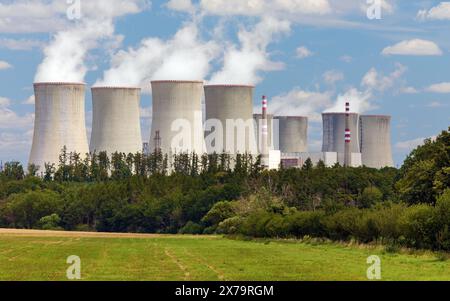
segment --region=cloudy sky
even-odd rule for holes
[[[57,81],[84,82],[90,85],[142,86],[145,93],[142,100],[142,122],[144,139],[149,137],[151,117],[151,93],[148,82],[153,79],[202,79],[211,83],[256,84],[255,110],[259,110],[259,95],[270,95],[270,113],[282,115],[305,115],[310,117],[310,150],[320,150],[322,129],[320,114],[324,111],[342,110],[343,102],[350,100],[354,110],[363,113],[392,115],[393,150],[396,164],[401,164],[407,153],[426,138],[435,136],[450,125],[450,2],[420,0],[416,1],[384,0],[191,0],[152,1],[138,0],[0,0],[0,159],[27,162],[33,132],[34,104],[32,83],[39,81]],[[86,93],[87,121],[90,128],[91,108],[90,93]]]

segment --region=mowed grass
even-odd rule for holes
[[[348,246],[336,244],[313,245],[292,241],[251,241],[233,240],[216,236],[188,236],[122,237],[56,237],[9,235],[0,235],[0,280],[66,280],[66,269],[70,266],[66,262],[67,256],[76,255],[81,258],[81,272],[82,280],[189,280],[355,280],[367,280],[366,271],[369,266],[366,262],[368,255],[378,255],[382,261],[382,280],[450,280],[450,261],[439,260],[437,255],[432,253],[412,254],[393,254],[384,252],[382,247]]]

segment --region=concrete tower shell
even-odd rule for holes
[[[276,116],[275,119],[279,121],[279,137],[280,151],[283,153],[299,153],[308,151],[308,142],[307,138],[308,126],[308,118],[300,116]]]
[[[224,150],[233,155],[239,153],[259,154],[255,132],[255,124],[253,120],[253,100],[254,86],[242,85],[206,85],[205,90],[206,120],[216,120],[220,121],[223,127],[223,142]],[[245,133],[245,138],[238,137],[239,133],[237,127],[231,128],[229,121],[236,122],[242,121],[246,124],[246,128],[239,129],[240,133]],[[227,137],[227,133],[231,133],[233,138]],[[208,152],[213,152],[207,144]],[[205,136],[208,136],[208,131]]]
[[[92,87],[93,116],[92,123],[92,131],[90,143],[90,152],[96,152],[105,151],[109,154],[116,152],[127,153],[125,154],[142,152],[142,140],[140,122],[140,88],[103,87]]]
[[[322,152],[338,152],[338,161],[342,166],[344,163],[345,141],[346,119],[346,113],[322,113],[323,121],[323,141]],[[349,118],[351,135],[350,149],[351,153],[360,153],[359,137],[359,115],[355,113],[350,113]]]
[[[274,140],[275,140],[273,135],[275,130],[277,130],[275,125],[274,122],[274,115],[272,114],[267,114],[268,132],[268,142],[269,150],[278,149],[278,144],[277,146]],[[253,114],[253,118],[255,122],[255,132],[258,149],[261,150],[260,139],[261,141],[261,134],[262,134],[260,126],[262,126],[262,114]]]
[[[360,118],[360,138],[361,142],[362,164],[368,167],[375,168],[392,167],[394,166],[392,154],[391,141],[391,116],[373,115],[362,115]]]
[[[40,171],[43,171],[45,163],[52,163],[57,164],[59,161],[59,156],[64,146],[66,146],[68,152],[77,152],[83,156],[89,152],[85,122],[85,85],[78,83],[34,83],[35,101],[35,114],[34,133],[32,147],[30,155],[29,163],[40,167]]]
[[[150,151],[152,152],[159,147],[162,152],[167,154],[185,152],[201,154],[205,152],[204,135],[202,121],[202,107],[203,85],[203,81],[151,81],[153,104],[153,116],[150,141]],[[157,133],[159,133],[159,141],[156,141]]]

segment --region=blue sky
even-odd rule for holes
[[[259,95],[269,95],[271,113],[285,115],[306,115],[310,117],[310,150],[319,150],[321,145],[321,131],[320,112],[338,107],[341,111],[343,99],[349,99],[360,113],[393,115],[392,138],[395,163],[400,165],[407,153],[425,138],[432,137],[450,125],[450,2],[433,1],[355,0],[178,0],[166,1],[82,0],[67,4],[65,0],[0,0],[0,160],[27,161],[32,139],[34,110],[32,85],[34,81],[83,81],[90,86],[96,84],[138,85],[145,89],[142,101],[142,122],[144,139],[148,139],[151,119],[151,95],[148,82],[153,79],[204,79],[209,82],[256,84],[255,110],[259,110]],[[86,95],[87,123],[90,128],[91,104],[89,90]],[[376,12],[380,6],[381,19],[369,19],[366,12]],[[77,16],[78,5],[82,14]]]

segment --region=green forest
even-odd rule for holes
[[[233,160],[226,154],[203,155],[181,154],[169,158],[158,152],[149,155],[135,154],[112,154],[100,153],[83,156],[62,150],[58,165],[47,164],[41,169],[32,165],[25,168],[18,162],[6,162],[0,176],[0,227],[53,230],[151,233],[214,234],[240,235],[251,237],[298,238],[324,238],[339,241],[354,240],[363,243],[379,242],[383,244],[402,247],[450,251],[450,128],[433,140],[428,140],[411,152],[400,169],[388,168],[379,170],[367,168],[346,168],[338,165],[328,168],[321,161],[315,166],[308,160],[301,169],[263,170],[260,158],[239,154]]]

